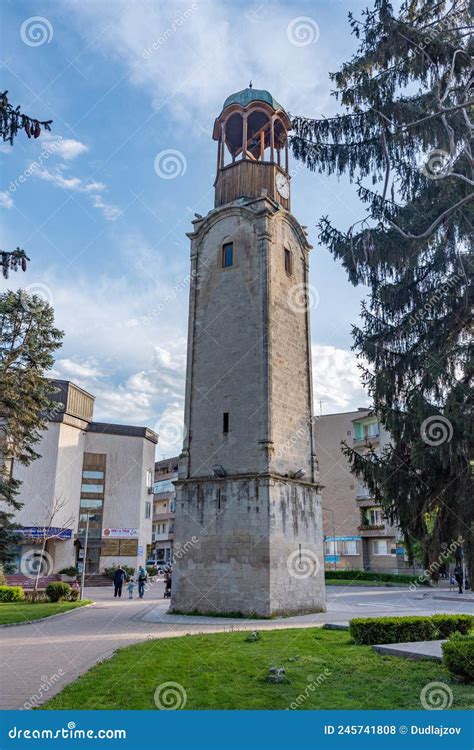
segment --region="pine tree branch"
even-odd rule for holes
[[[390,226],[406,239],[411,240],[421,240],[429,238],[438,225],[448,216],[454,212],[463,205],[473,200],[474,194],[466,196],[455,204],[447,209],[434,221],[432,223],[425,232],[419,235],[414,235],[406,232],[388,218],[384,218]]]

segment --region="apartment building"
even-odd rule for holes
[[[316,420],[316,449],[320,472],[320,481],[322,485],[323,525],[326,567],[340,569],[348,568],[390,572],[400,572],[406,570],[408,566],[406,554],[398,528],[388,523],[379,504],[375,502],[367,487],[351,473],[349,463],[341,450],[341,441],[345,442],[363,455],[373,449],[377,453],[381,452],[389,437],[374,415],[367,408],[361,408],[356,411],[323,415]]]
[[[52,380],[54,406],[48,414],[48,427],[43,432],[40,443],[35,447],[40,456],[27,467],[14,464],[12,474],[22,482],[18,499],[24,506],[15,514],[15,521],[20,524],[21,542],[16,548],[15,565],[17,572],[30,575],[39,567],[43,575],[55,574],[64,567],[85,565],[87,575],[97,573],[114,564],[124,564],[135,568],[146,561],[146,546],[151,536],[152,518],[153,473],[157,435],[146,427],[97,422],[93,420],[95,397],[70,381]]]
[[[153,511],[151,552],[150,557],[161,563],[172,563],[173,554],[175,507],[175,488],[173,482],[178,476],[178,457],[174,457],[155,462],[155,473],[153,489]]]

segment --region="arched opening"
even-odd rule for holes
[[[231,161],[234,162],[241,152],[242,150],[243,126],[243,119],[240,113],[236,112],[227,119],[224,124],[224,138],[227,149],[224,149],[224,166]]]
[[[266,113],[260,110],[254,110],[248,115],[247,122],[247,157],[259,161],[269,160],[269,153],[271,141],[271,119]]]
[[[281,120],[279,118],[275,118],[274,123],[274,142],[276,154],[276,163],[288,172],[288,150],[287,131]]]

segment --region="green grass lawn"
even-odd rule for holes
[[[63,613],[90,603],[90,599],[76,602],[64,602],[52,603],[48,602],[32,603],[28,602],[6,603],[0,603],[0,625],[7,624],[16,624],[45,618],[55,614]]]
[[[327,587],[328,586],[348,586],[355,587],[353,586],[361,587],[359,586],[378,587],[405,587],[410,584],[403,584],[390,582],[374,581],[357,580],[351,579],[347,580],[341,579],[326,579],[325,583]]]
[[[110,659],[94,667],[42,707],[49,709],[155,709],[154,693],[159,686],[167,682],[178,683],[187,693],[186,709],[282,709],[297,707],[301,709],[421,709],[420,692],[430,682],[445,682],[453,692],[453,709],[467,709],[474,704],[474,688],[454,681],[439,661],[408,661],[402,658],[380,655],[367,646],[352,645],[348,633],[313,628],[261,632],[260,640],[245,642],[246,633],[238,632],[159,639],[121,649]],[[289,682],[285,684],[270,684],[265,680],[270,666],[284,667]]]

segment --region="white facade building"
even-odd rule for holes
[[[16,565],[18,572],[28,574],[28,569],[42,557],[42,574],[58,573],[63,568],[86,562],[86,573],[93,574],[115,564],[124,564],[134,568],[146,562],[146,549],[151,539],[154,462],[157,435],[149,428],[93,422],[94,397],[69,381],[52,380],[52,384],[57,391],[52,398],[58,404],[48,415],[49,424],[36,448],[41,457],[26,467],[14,465],[12,474],[22,482],[18,499],[24,506],[15,514],[15,521],[21,525],[23,541],[17,548]],[[86,525],[88,529],[87,555],[84,555]],[[47,541],[43,556],[41,552],[45,537]]]

